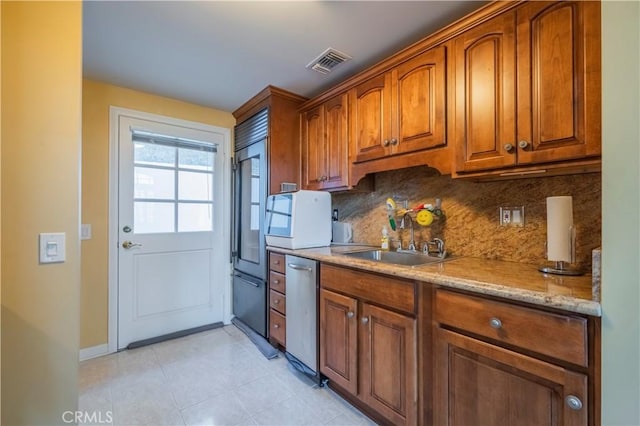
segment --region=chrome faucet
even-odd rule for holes
[[[444,241],[439,238],[434,238],[433,240],[426,242],[423,246],[423,254],[430,255],[435,253],[438,257],[442,258],[446,257],[446,253]],[[433,250],[432,247],[436,247]]]
[[[405,213],[402,219],[401,227],[404,229],[405,227],[405,219],[407,219],[408,217],[410,229],[410,239],[408,247],[408,251],[412,251],[415,252],[416,250],[415,242],[414,237],[414,228],[413,221],[409,212]]]

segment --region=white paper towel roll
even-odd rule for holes
[[[572,196],[556,196],[554,197],[547,197],[547,258],[551,261],[561,261],[572,262],[572,239],[573,221],[572,200]]]

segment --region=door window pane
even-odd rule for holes
[[[188,203],[178,203],[178,232],[210,231],[213,229],[212,225],[213,221],[212,214],[212,204]]]
[[[141,142],[134,142],[134,161],[136,164],[159,165],[172,167],[175,165],[176,149],[175,147],[165,146]]]
[[[160,169],[136,166],[134,172],[134,198],[171,199],[175,199],[175,175],[173,170]]]
[[[178,164],[180,168],[184,168],[208,171],[213,171],[214,153],[200,150],[183,148],[178,149],[179,162]]]
[[[212,201],[212,185],[213,175],[210,173],[203,173],[180,171],[178,177],[179,187],[178,191],[180,200]]]
[[[174,219],[175,211],[173,202],[154,202],[134,201],[134,233],[138,234],[147,233],[157,233],[174,232],[175,218]]]

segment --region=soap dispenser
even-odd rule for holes
[[[388,230],[386,226],[383,226],[382,230],[381,241],[381,249],[387,251],[389,250],[389,241]]]

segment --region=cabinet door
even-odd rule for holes
[[[443,329],[438,329],[436,333],[435,358],[435,391],[434,424],[467,426],[474,424],[488,426],[517,425],[530,426],[553,425],[573,426],[588,424],[588,406],[587,376],[575,372]]]
[[[388,73],[368,80],[350,91],[350,105],[353,157],[355,162],[370,160],[384,157],[390,153],[390,140],[391,136],[390,121],[391,100],[390,75]]]
[[[530,2],[517,10],[518,122],[518,163],[537,163],[579,158],[601,154],[600,105],[600,2]]]
[[[316,190],[321,188],[323,181],[322,177],[326,175],[326,160],[327,156],[324,131],[325,126],[324,117],[324,106],[320,106],[301,114],[302,168],[302,189]]]
[[[358,389],[357,360],[358,347],[357,332],[357,324],[358,312],[356,299],[341,295],[321,288],[320,295],[320,371],[328,378],[333,381],[341,387],[355,395]]]
[[[446,145],[445,131],[446,91],[445,66],[445,47],[439,47],[430,50],[398,66],[392,71],[393,89],[392,98],[394,98],[392,115],[394,127],[392,133],[391,145],[393,153],[403,153],[417,151]]]
[[[416,326],[415,319],[364,303],[361,320],[362,328],[361,335],[362,339],[361,352],[361,397],[365,403],[384,416],[392,423],[396,425],[416,425],[417,412]]]
[[[325,156],[326,172],[325,174],[326,178],[323,182],[323,189],[329,189],[348,186],[348,174],[349,160],[348,153],[349,149],[348,142],[348,97],[346,93],[325,102],[325,116],[326,152]]]
[[[463,34],[456,39],[454,45],[455,64],[456,68],[455,77],[456,102],[455,109],[455,132],[456,170],[459,172],[499,168],[512,165],[516,163],[515,94],[515,12],[508,12],[486,22]]]

